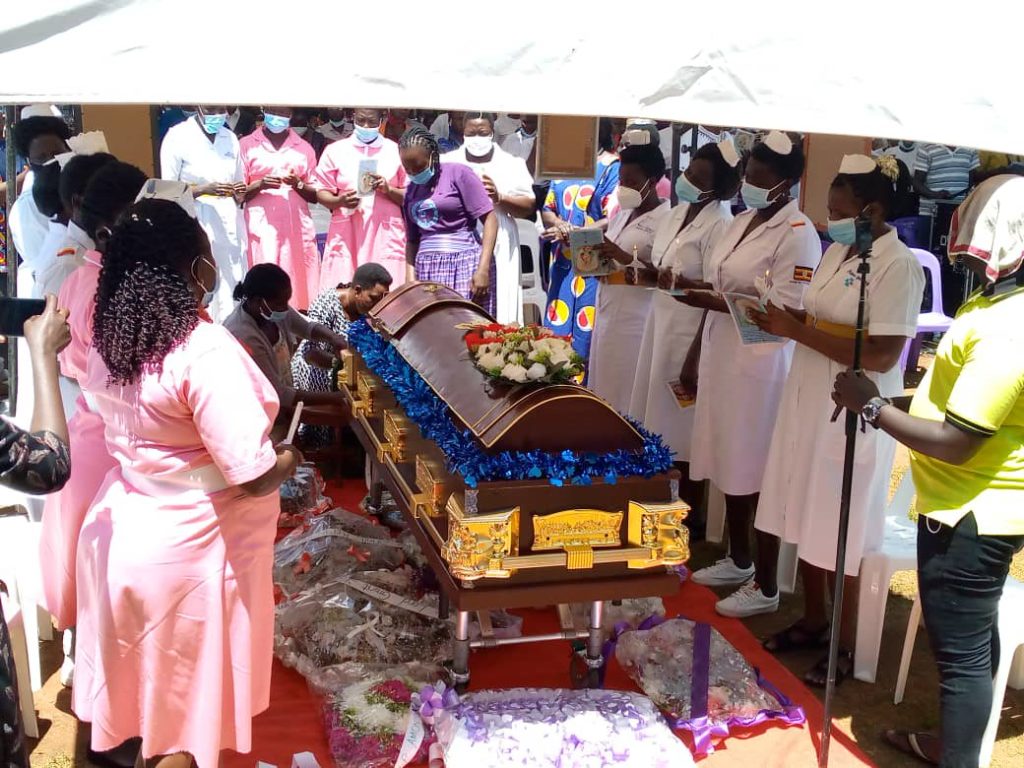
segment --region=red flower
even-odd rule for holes
[[[370,553],[366,550],[357,548],[355,544],[353,544],[347,549],[347,554],[362,563],[366,563],[370,558]]]

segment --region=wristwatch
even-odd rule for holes
[[[869,400],[863,407],[860,412],[862,418],[873,427],[877,428],[877,422],[879,418],[881,410],[884,406],[892,404],[889,399],[877,396]]]
[[[295,187],[296,190],[300,192],[304,190],[305,186],[306,186],[304,182],[300,179],[297,183]]]

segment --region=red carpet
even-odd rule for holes
[[[764,676],[806,711],[807,723],[801,727],[787,727],[770,724],[730,737],[699,764],[711,768],[770,766],[780,768],[799,768],[815,766],[823,715],[821,702],[803,683],[767,652],[739,620],[723,618],[714,612],[715,595],[704,587],[686,582],[678,595],[665,601],[668,617],[683,616],[713,624]],[[253,768],[257,760],[288,768],[294,752],[313,751],[323,768],[332,765],[316,699],[309,692],[302,677],[274,662],[271,708],[255,719],[252,755],[224,754],[223,768]],[[472,689],[522,687],[568,687],[569,646],[564,640],[475,651],[471,659]],[[873,765],[848,736],[833,729],[830,767]],[[554,610],[524,612],[524,633],[558,631]],[[343,488],[332,488],[335,503],[353,510],[365,492],[358,481],[349,481]],[[636,689],[622,670],[612,660],[605,686],[618,689]]]

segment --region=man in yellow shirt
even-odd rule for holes
[[[992,701],[992,670],[998,665],[997,607],[1012,558],[1024,545],[1024,272],[1024,178],[1000,175],[983,182],[964,202],[953,217],[949,240],[949,258],[962,260],[984,286],[965,303],[940,344],[934,363],[905,414],[897,404],[880,398],[870,379],[848,371],[838,376],[833,399],[910,447],[913,477],[918,494],[918,576],[923,615],[940,674],[941,737],[889,730],[884,737],[894,746],[927,761],[951,768],[976,767]]]

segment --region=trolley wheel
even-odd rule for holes
[[[572,688],[577,690],[586,689],[597,689],[601,687],[603,669],[599,667],[594,667],[588,662],[584,643],[574,643],[569,662],[569,676]]]
[[[454,689],[460,696],[467,692],[469,686],[470,676],[468,671],[462,675],[457,674],[454,669],[454,664],[453,660],[445,660],[442,664],[442,673],[445,684],[449,687]]]

